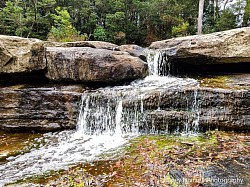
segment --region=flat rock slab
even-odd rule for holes
[[[87,82],[105,82],[103,83],[112,82],[117,82],[127,80],[132,80],[140,78],[145,77],[147,73],[147,66],[141,59],[132,56],[125,52],[107,50],[105,49],[98,49],[86,47],[71,47],[67,48],[63,47],[47,47],[46,50],[47,67],[48,71],[46,75],[48,79],[55,81],[64,81]]]
[[[250,27],[245,28],[236,29],[204,35],[198,35],[176,38],[160,41],[154,42],[150,45],[149,49],[157,49],[165,51],[168,56],[169,54],[171,61],[178,60],[196,64],[212,64],[229,63],[250,62]]]
[[[0,92],[0,129],[11,131],[21,131],[26,130],[33,131],[52,131],[64,129],[74,128],[76,125],[78,116],[79,104],[81,100],[81,92],[85,89],[81,86],[67,86],[57,85],[41,86],[19,85],[14,86],[1,87]]]
[[[77,41],[75,42],[45,42],[45,46],[48,47],[87,47],[101,49],[114,50],[119,46],[117,45],[112,43],[101,41]]]

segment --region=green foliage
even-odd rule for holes
[[[249,26],[250,24],[250,0],[246,0],[246,5],[244,11],[243,21],[242,25],[245,26]]]
[[[188,22],[183,22],[183,23],[177,26],[173,26],[172,28],[172,32],[173,36],[178,36],[176,37],[183,36],[187,35],[188,31],[187,31],[189,24]]]
[[[71,20],[71,18],[67,10],[63,9],[62,9],[59,7],[58,6],[55,10],[57,14],[52,14],[52,18],[54,19],[55,26],[52,26],[52,27],[49,34],[49,39],[54,41],[61,42],[68,42],[78,40],[86,40],[85,36],[79,34],[81,33],[74,28],[76,27],[73,27],[70,20]]]
[[[225,11],[222,11],[218,19],[216,20],[215,25],[215,31],[222,31],[235,28],[236,25],[235,24],[236,17],[232,11],[228,10],[223,10]]]
[[[107,35],[106,31],[103,27],[99,26],[98,25],[94,31],[93,36],[94,34],[94,39],[100,41],[106,41],[107,39]]]
[[[24,37],[34,37],[44,39],[45,40],[50,28],[50,14],[54,9],[55,0],[51,0],[31,1],[25,1],[17,0],[15,1],[7,1],[4,7],[0,9],[0,34],[12,35],[16,35]]]
[[[24,24],[24,17],[22,13],[23,10],[22,7],[19,7],[18,4],[7,0],[6,5],[4,8],[0,9],[1,23],[1,30],[8,35],[14,35],[23,36],[22,31],[26,30],[25,29]]]
[[[107,13],[105,22],[106,24],[106,28],[108,32],[108,41],[116,43],[121,44],[125,43],[125,39],[126,35],[124,31],[125,31],[125,13],[123,12],[116,12],[113,14],[108,14]]]
[[[192,34],[196,34],[197,26],[198,4],[197,0],[115,0],[70,0],[66,1],[52,0],[30,0],[26,1],[20,0],[9,0],[5,1],[0,1],[0,34],[12,35],[16,35],[24,37],[33,37],[43,39],[52,39],[56,41],[87,40],[85,39],[108,41],[119,44],[128,43],[135,43],[139,45],[147,45],[156,40],[160,40],[178,36],[183,36]],[[205,1],[204,10],[203,29],[205,33],[209,33],[236,27],[242,22],[242,26],[246,26],[250,20],[250,0],[236,2],[234,6],[227,7],[225,10],[219,8],[216,3],[218,1]],[[62,8],[56,11],[56,7]]]

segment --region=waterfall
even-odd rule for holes
[[[123,110],[122,105],[122,100],[119,100],[117,106],[116,113],[115,122],[116,126],[115,130],[115,134],[120,135],[122,133],[121,129],[122,111]]]
[[[76,136],[95,135],[111,135],[109,136],[117,135],[139,135],[140,131],[140,126],[143,121],[144,112],[143,107],[143,96],[139,95],[133,98],[136,100],[132,101],[126,100],[126,96],[122,96],[122,90],[113,90],[110,88],[106,89],[101,89],[96,92],[92,93],[84,93],[82,97],[81,105],[79,115],[77,126]],[[130,92],[126,92],[124,89],[124,95],[130,95]],[[123,102],[128,105],[132,107],[123,106]]]
[[[199,133],[199,126],[200,114],[200,110],[199,105],[200,105],[199,101],[197,97],[198,95],[198,91],[196,90],[194,90],[193,96],[193,100],[191,106],[191,114],[189,115],[187,120],[185,124],[184,123],[184,128],[183,132],[180,133],[183,135],[193,135],[197,134],[198,131]]]
[[[160,132],[170,132],[167,128],[171,126],[171,124],[165,124],[166,128],[159,131],[158,125],[156,124],[155,119],[149,120],[148,111],[144,109],[144,104],[145,96],[152,93],[158,96],[156,107],[152,112],[164,112],[164,109],[161,109],[162,102],[162,93],[174,90],[177,94],[179,89],[180,90],[186,87],[193,87],[198,85],[197,80],[185,78],[179,78],[171,76],[171,65],[168,61],[168,56],[173,55],[176,51],[176,49],[172,48],[165,50],[155,50],[157,51],[149,50],[148,53],[147,58],[149,70],[149,76],[142,80],[137,80],[126,86],[122,86],[103,88],[98,89],[94,91],[83,93],[77,126],[77,130],[76,134],[81,136],[88,135],[111,135],[109,136],[118,135],[137,135],[150,133],[152,134],[156,134]],[[199,128],[199,103],[197,97],[199,91],[195,90],[192,96],[187,96],[187,105],[185,110],[192,114],[187,115],[186,123],[182,124],[184,128],[178,127],[176,128],[181,130],[177,133],[188,134],[192,134],[197,132]]]
[[[171,112],[166,109],[165,105],[170,105],[175,110],[179,110],[178,103],[165,103],[169,95],[173,96],[181,90],[188,87],[197,87],[197,80],[186,78],[178,78],[171,76],[171,65],[168,61],[168,56],[175,52],[175,48],[162,51],[148,51],[148,58],[149,76],[142,80],[136,80],[129,85],[103,88],[90,91],[85,91],[82,96],[79,108],[79,115],[76,130],[71,130],[54,133],[47,133],[42,138],[35,140],[41,145],[36,149],[32,149],[29,153],[21,154],[15,157],[10,157],[6,163],[0,164],[0,186],[10,182],[13,182],[22,178],[42,174],[47,171],[51,170],[66,169],[70,165],[98,159],[102,153],[115,149],[127,142],[131,138],[143,134],[153,134],[170,132],[169,128],[172,124],[163,119],[163,124],[164,128],[160,128],[157,119],[152,116],[153,114],[160,115]],[[188,100],[186,110],[191,110],[192,115],[188,117],[184,132],[188,133],[191,130],[198,129],[199,119],[199,106],[198,93],[196,90]]]
[[[176,48],[167,48],[169,49],[159,50],[148,50],[147,53],[147,58],[149,73],[149,75],[160,76],[167,76],[171,75],[172,67],[171,68],[171,63],[168,59],[168,58],[176,53]]]
[[[172,75],[172,68],[173,64],[169,61],[168,57],[175,55],[177,49],[173,47],[174,48],[169,48],[162,50],[148,50],[147,53],[147,59],[149,71],[149,76],[151,76],[157,79],[161,78],[164,79],[169,79]],[[198,91],[194,90],[192,103],[191,106],[191,115],[188,115],[186,122],[184,125],[184,129],[180,131],[180,130],[179,126],[178,128],[177,126],[176,133],[180,133],[184,135],[189,135],[196,134],[199,130],[199,121],[200,117],[199,104],[198,97],[197,99]],[[158,110],[160,110],[161,96],[161,91],[159,94],[158,107],[157,111]],[[187,110],[189,110],[190,106],[188,102],[187,106]],[[179,81],[177,78],[176,80],[177,84]],[[166,132],[168,132],[167,127],[165,133]],[[165,126],[168,127],[168,124]],[[187,98],[188,100],[191,98]]]

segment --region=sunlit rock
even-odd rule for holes
[[[145,49],[137,45],[132,44],[128,45],[130,44],[126,45],[122,45],[117,47],[116,50],[127,52],[131,55],[137,57],[138,57],[143,60],[146,61],[146,54]]]
[[[7,73],[27,73],[31,72],[35,70],[42,70],[46,68],[46,63],[44,59],[44,45],[42,41],[37,39],[30,39],[12,36],[8,36],[0,35],[0,74]]]

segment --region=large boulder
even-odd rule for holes
[[[8,36],[0,35],[0,74],[7,73],[16,73],[31,72],[35,70],[41,70],[46,68],[46,63],[44,60],[44,43],[41,41],[37,39],[29,39],[18,37],[12,36]]]
[[[128,80],[132,80],[144,77],[147,73],[147,66],[141,59],[132,56],[125,52],[107,50],[105,49],[98,49],[86,47],[71,47],[67,48],[63,47],[47,47],[46,51],[47,69],[48,71],[46,76],[51,80],[58,81],[64,81],[87,82],[118,82]]]
[[[211,64],[234,63],[241,63],[250,62],[250,27],[246,28],[242,28],[236,29],[204,35],[198,35],[176,38],[160,41],[154,42],[150,45],[149,49],[157,49],[162,51],[166,53],[166,54],[172,62],[176,61],[181,62],[197,64]]]
[[[10,131],[28,131],[52,131],[64,129],[74,128],[77,122],[78,116],[79,105],[81,98],[81,93],[84,88],[80,86],[73,86],[47,85],[40,86],[18,85],[13,86],[5,86],[0,88],[0,129]]]

